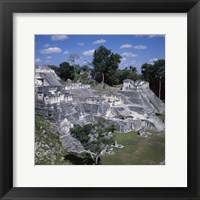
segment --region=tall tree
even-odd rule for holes
[[[71,63],[74,68],[74,76],[76,76],[76,65],[79,58],[80,57],[76,54],[70,54],[69,57],[69,62],[71,62]]]
[[[153,64],[146,64],[148,63],[143,64],[141,68],[143,79],[149,82],[150,83],[150,87],[159,98],[164,100],[165,98],[165,61],[164,59],[160,59],[156,61],[155,60]]]
[[[113,77],[117,69],[120,62],[121,57],[119,54],[115,54],[111,52],[112,51],[103,46],[101,46],[96,50],[95,50],[92,63],[94,68],[94,77],[97,82],[104,82],[110,85],[113,85]]]
[[[68,81],[66,80],[69,79],[73,80],[74,78],[74,67],[72,66],[67,62],[64,62],[60,64],[60,70],[59,68],[60,74],[60,78],[64,80],[64,81]]]
[[[129,79],[134,80],[134,81],[139,79],[139,76],[136,68],[132,66],[128,66],[130,67],[126,67],[126,68],[121,70],[119,69],[117,70],[115,75],[116,75],[118,82],[118,84],[122,84],[125,79]]]
[[[159,60],[154,62],[155,74],[156,80],[158,80],[159,84],[159,90],[158,94],[159,98],[161,98],[161,94],[162,82],[166,81],[165,80],[165,60],[161,59]]]

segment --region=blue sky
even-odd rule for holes
[[[165,59],[165,35],[67,35],[61,34],[63,35],[35,35],[35,63],[38,65],[54,65],[59,66],[59,64],[66,61],[69,62],[69,54],[78,54],[79,58],[76,63],[82,65],[92,61],[93,55],[95,49],[102,45],[109,49],[114,53],[119,53],[122,57],[120,65],[119,63],[119,68],[122,69],[131,65],[137,68],[137,69],[140,74],[140,68],[143,63],[153,63],[154,60],[161,59]]]

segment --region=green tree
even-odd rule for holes
[[[134,80],[138,80],[138,76],[137,69],[135,67],[131,66],[127,67],[126,68],[122,70],[122,79],[121,77],[122,81],[126,79],[130,79],[136,81]]]
[[[59,75],[61,79],[64,79],[62,80],[67,81],[67,79],[71,79],[72,81],[74,78],[74,67],[72,66],[67,62],[64,62],[59,65],[60,67],[59,69],[60,73]]]
[[[84,84],[90,84],[92,79],[91,78],[91,69],[86,65],[82,65],[84,66],[80,66],[75,69],[77,69],[77,73],[75,78],[74,81],[83,83]]]
[[[159,87],[158,91],[159,89],[158,94],[159,98],[161,98],[162,83],[165,84],[165,60],[161,59],[154,62],[155,73],[155,77],[157,81],[158,79],[159,86],[157,87]]]
[[[81,67],[81,71],[86,72],[90,72],[91,70],[89,66],[88,65],[84,65]]]
[[[135,67],[131,66],[128,67],[127,67],[124,69],[120,70],[120,69],[116,71],[116,74],[115,74],[118,80],[118,84],[122,84],[123,82],[123,80],[128,79],[134,80],[134,81],[139,79],[139,74],[138,76],[137,69]]]
[[[160,99],[165,99],[165,61],[164,59],[160,59],[156,61],[155,60],[153,64],[150,64],[146,63],[142,65],[141,70],[143,79],[149,82],[150,83],[150,87],[154,92]]]
[[[117,69],[120,62],[121,57],[119,54],[115,54],[111,52],[112,51],[103,46],[101,46],[94,52],[92,64],[94,68],[94,79],[98,82],[104,82],[108,84],[109,85],[113,85],[115,81],[114,75]]]
[[[75,77],[77,72],[76,71],[77,62],[79,58],[80,57],[76,54],[70,54],[69,56],[69,60],[72,65],[74,68],[74,77]]]
[[[106,127],[103,121],[104,120],[99,120],[99,121],[93,124],[88,124],[83,126],[77,125],[70,129],[70,132],[72,136],[79,140],[84,148],[86,153],[90,155],[94,163],[95,164],[99,164],[99,157],[103,151],[109,147],[110,145],[114,143],[114,142],[111,132],[112,134],[115,130],[115,126],[114,125],[108,126]]]

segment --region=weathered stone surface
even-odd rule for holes
[[[70,135],[70,130],[75,124],[84,125],[99,120],[100,118],[104,118],[105,124],[109,125],[114,124],[119,132],[125,133],[133,130],[138,131],[144,128],[156,131],[162,131],[166,128],[161,119],[154,114],[157,113],[163,113],[165,110],[165,104],[150,90],[148,82],[140,81],[125,80],[123,86],[122,90],[117,88],[113,89],[109,87],[105,90],[101,89],[97,90],[91,88],[87,85],[68,83],[66,85],[62,85],[60,81],[55,75],[47,70],[48,72],[43,71],[43,83],[50,82],[48,86],[43,85],[36,86],[36,93],[39,97],[36,101],[36,114],[40,115],[47,119],[51,120],[52,123],[56,124],[56,129],[61,138],[63,146],[72,152],[79,152],[83,150],[83,148],[80,143]],[[47,93],[55,94],[61,99],[55,103],[48,104],[41,100],[43,94],[49,94]],[[73,101],[62,101],[61,95],[71,94]],[[61,85],[57,86],[58,81]]]
[[[60,79],[53,70],[46,66],[44,67],[36,66],[35,71],[35,84],[36,88],[38,86],[62,86],[61,80]]]
[[[78,153],[84,151],[84,149],[80,142],[76,139],[74,138],[70,135],[63,135],[65,136],[61,137],[61,141],[64,148],[68,150],[69,152]]]

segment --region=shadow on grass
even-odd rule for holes
[[[76,155],[78,154],[69,153],[71,154],[67,154],[65,157],[65,161],[66,160],[70,161],[73,165],[93,165],[94,163],[94,162],[91,157],[87,154],[81,155],[82,154]]]

